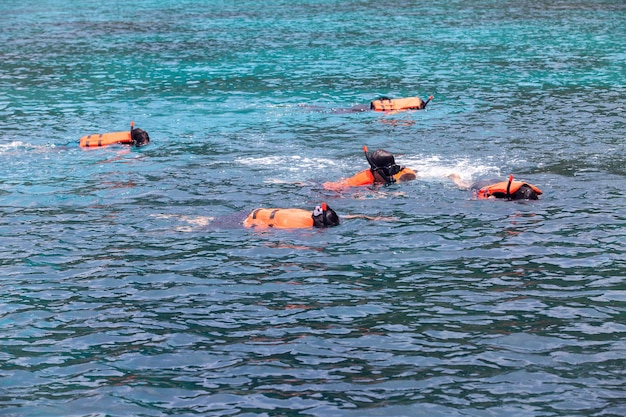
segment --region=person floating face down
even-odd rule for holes
[[[147,132],[138,128],[134,128],[134,122],[131,122],[130,131],[112,132],[101,134],[94,134],[81,137],[79,143],[80,147],[86,148],[93,147],[101,147],[116,144],[126,144],[137,147],[145,146],[151,141]]]
[[[364,150],[366,158],[371,168],[359,172],[351,177],[334,182],[324,182],[323,187],[328,190],[339,191],[352,187],[364,186],[376,184],[383,184],[387,186],[397,182],[404,182],[416,179],[417,175],[414,170],[396,164],[393,154],[381,148],[370,153],[365,145]]]
[[[370,103],[370,110],[387,112],[390,111],[417,110],[424,110],[433,97],[432,95],[425,101],[418,97],[413,97],[393,99],[388,97],[381,97],[375,100]]]
[[[492,198],[510,200],[538,200],[538,196],[542,194],[542,191],[537,187],[522,181],[513,181],[513,177],[512,173],[509,177],[508,181],[495,182],[491,181],[485,182],[480,182],[472,185],[471,189],[476,198],[481,199],[487,199]]]
[[[346,113],[372,111],[385,112],[394,112],[410,110],[424,110],[433,98],[432,94],[426,101],[417,96],[413,97],[399,98],[380,97],[372,101],[368,104],[357,105],[346,109],[336,109],[334,113]]]
[[[258,208],[248,215],[243,222],[243,226],[247,228],[265,229],[268,228],[287,229],[316,228],[322,228],[331,227],[339,225],[339,218],[335,211],[330,208],[326,203],[321,203],[311,212],[306,210],[293,208]]]
[[[325,203],[320,203],[312,212],[305,210],[293,208],[257,208],[250,213],[246,212],[238,212],[219,217],[201,216],[153,215],[151,216],[166,219],[174,217],[184,221],[191,225],[214,229],[225,228],[237,228],[241,227],[259,229],[263,230],[272,228],[277,229],[292,229],[325,228],[339,225],[340,219],[336,212]],[[372,216],[355,214],[343,216],[344,219],[362,219],[374,221],[396,221],[396,217]],[[190,231],[188,227],[176,228],[182,231]]]

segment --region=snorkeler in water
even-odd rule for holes
[[[350,113],[370,111],[385,112],[394,112],[410,110],[424,110],[434,97],[432,95],[425,101],[416,96],[414,97],[400,98],[394,99],[387,97],[380,97],[372,101],[368,104],[356,105],[349,108],[341,108],[333,109],[333,113]]]
[[[365,157],[371,168],[360,171],[351,177],[333,182],[324,182],[323,187],[328,190],[339,191],[352,187],[364,186],[376,184],[380,184],[388,186],[397,182],[404,182],[413,180],[417,178],[417,173],[412,169],[396,164],[394,155],[385,150],[381,149],[371,152],[364,146]]]
[[[370,110],[374,111],[387,112],[411,110],[425,110],[428,104],[434,97],[432,95],[425,101],[418,97],[413,97],[393,99],[388,97],[381,97],[370,102],[369,106],[365,105],[355,106],[351,108],[355,111],[363,111]]]
[[[101,147],[116,144],[125,144],[137,147],[145,146],[151,141],[147,132],[139,128],[134,128],[134,122],[131,122],[130,131],[112,132],[101,134],[93,134],[84,136],[80,138],[79,145],[84,148],[95,147]]]
[[[175,217],[195,226],[206,227],[210,226],[216,228],[235,228],[242,227],[246,228],[263,229],[271,228],[280,229],[292,229],[325,228],[331,227],[339,225],[340,221],[339,217],[336,212],[323,202],[315,207],[313,211],[296,208],[256,208],[252,212],[242,211],[219,217],[205,216],[187,216],[157,215],[158,218],[168,218]]]
[[[397,98],[395,99],[383,96],[376,99],[367,104],[361,104],[346,108],[333,108],[331,112],[336,114],[349,113],[356,113],[369,111],[386,112],[395,112],[411,110],[425,110],[430,101],[435,97],[431,95],[428,99],[424,101],[420,97],[414,96],[416,97]],[[313,106],[302,106],[311,109],[318,109],[323,112],[323,107]]]
[[[326,203],[321,203],[311,212],[306,210],[294,208],[258,208],[252,211],[243,221],[243,226],[247,228],[270,228],[287,229],[310,228],[314,227],[319,228],[333,227],[339,225],[339,218],[335,211],[330,208]]]
[[[340,225],[340,219],[336,212],[325,203],[315,206],[313,212],[296,208],[257,208],[251,212],[243,211],[220,217],[200,216],[154,215],[154,217],[164,219],[175,218],[200,228],[237,228],[241,227],[255,229],[305,229],[334,227]],[[391,217],[356,215],[345,215],[343,219],[359,219],[389,221],[397,219]],[[189,227],[181,227],[179,231],[191,231]]]
[[[516,200],[538,200],[539,196],[543,193],[538,187],[523,181],[514,181],[512,173],[507,181],[493,180],[483,180],[469,184],[461,180],[460,176],[452,173],[449,177],[459,188],[471,190],[476,199],[493,199]]]

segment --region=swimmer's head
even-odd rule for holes
[[[312,216],[314,223],[314,227],[322,228],[325,227],[331,227],[339,225],[339,217],[334,210],[333,210],[325,203],[321,203],[321,205],[316,206],[312,214]]]
[[[147,145],[150,141],[150,140],[149,136],[147,132],[139,128],[133,128],[131,131],[131,144],[134,146],[139,147]]]
[[[527,183],[522,183],[512,189],[510,188],[512,183],[512,175],[508,182],[495,180],[481,180],[471,185],[470,189],[475,196],[480,199],[491,198],[511,200],[538,200],[540,195],[542,194],[542,191],[536,187]]]
[[[368,162],[370,163],[372,172],[381,176],[387,185],[396,181],[393,176],[399,173],[402,169],[402,167],[396,164],[393,154],[383,149],[379,149],[372,152],[367,155]]]
[[[378,167],[382,167],[395,164],[395,159],[393,155],[389,152],[385,150],[381,149],[377,149],[369,154],[369,158],[372,164]]]
[[[511,193],[511,200],[538,200],[538,195],[533,188],[526,184],[524,184],[517,190],[513,193]]]

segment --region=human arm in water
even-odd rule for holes
[[[453,181],[456,186],[460,189],[463,190],[467,190],[471,187],[473,183],[472,182],[468,182],[462,179],[460,175],[457,173],[453,173],[449,175],[448,174],[448,178]]]
[[[398,219],[397,217],[387,216],[374,216],[360,215],[356,214],[358,215],[348,215],[342,216],[343,218],[347,220],[352,219],[363,219],[373,221],[397,221]]]

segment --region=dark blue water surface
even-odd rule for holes
[[[626,149],[626,4],[623,0],[499,1],[242,0],[238,2],[189,0],[92,1],[4,0],[0,5],[0,334],[0,416],[492,416],[626,416]],[[340,215],[386,216],[384,221],[346,218],[333,229],[257,231],[238,227],[237,217],[257,207],[311,208],[325,200]],[[366,168],[362,145],[394,151],[397,161],[418,171],[419,179],[408,183],[336,193],[320,186]],[[510,173],[541,188],[545,194],[533,202],[479,201],[446,178],[455,173],[468,182],[487,177],[506,178]],[[382,96],[435,95],[427,110],[391,114],[335,112]],[[128,129],[131,121],[151,134],[151,145],[139,149],[120,146],[86,150],[77,147],[80,136]]]

